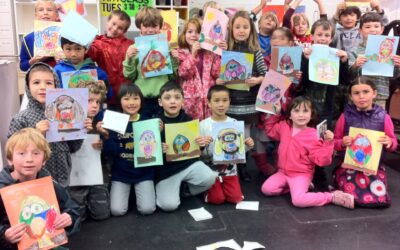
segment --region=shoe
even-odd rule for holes
[[[251,182],[252,179],[250,175],[247,171],[246,166],[245,164],[238,164],[237,166],[238,172],[240,179],[241,180],[247,182]]]
[[[332,203],[336,205],[342,206],[349,209],[354,209],[354,196],[352,195],[339,190],[337,190],[332,193],[333,196]]]
[[[268,162],[266,153],[253,153],[251,155],[255,161],[256,165],[260,172],[266,176],[270,176],[277,172],[277,170],[273,165]]]

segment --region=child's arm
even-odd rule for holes
[[[54,183],[54,186],[57,198],[60,208],[60,214],[56,216],[55,225],[56,229],[64,228],[69,236],[70,235],[78,232],[80,228],[80,224],[81,220],[80,221],[79,206],[72,199],[64,187],[63,187],[58,184]]]
[[[20,69],[23,71],[27,71],[30,67],[31,66],[30,61],[33,56],[29,50],[29,48],[26,39],[25,35],[22,40],[20,52]]]
[[[343,151],[345,150],[347,146],[351,145],[351,141],[352,141],[351,137],[347,136],[344,136],[344,131],[345,119],[343,114],[341,114],[341,115],[338,120],[337,119],[336,126],[334,132],[334,146],[335,150],[339,151]]]
[[[125,78],[129,80],[134,81],[136,80],[138,76],[137,67],[138,62],[137,53],[138,52],[134,45],[131,45],[127,50],[125,59],[122,64],[123,64],[123,74]]]
[[[67,142],[69,149],[70,153],[74,153],[78,151],[81,148],[83,141],[82,139],[78,140],[74,140],[68,141]]]
[[[187,80],[191,79],[195,77],[197,66],[196,68],[197,59],[196,57],[199,49],[201,49],[196,47],[201,45],[198,43],[194,43],[193,46],[192,53],[187,53],[183,50],[179,50],[178,57],[179,62],[178,73],[179,77],[183,79],[183,80]]]
[[[213,79],[215,79],[219,78],[220,74],[221,62],[221,58],[220,56],[213,53],[213,60],[211,70],[211,75]]]
[[[261,52],[257,50],[254,54],[254,63],[253,76],[245,80],[246,84],[250,87],[252,87],[261,84],[264,78],[267,71],[267,68],[265,64],[264,58]]]
[[[7,249],[10,249],[12,244],[16,244],[22,240],[25,235],[26,231],[26,224],[24,223],[20,223],[18,224],[13,226],[7,225],[1,225],[0,227],[0,231],[2,236],[0,242],[0,246],[1,246]]]
[[[283,18],[283,22],[282,26],[287,28],[289,29],[293,28],[291,26],[291,19],[295,11],[295,10],[299,5],[302,1],[303,0],[294,0],[289,6],[289,7],[285,13],[284,17]]]
[[[321,19],[327,20],[327,12],[324,4],[322,0],[314,0],[317,4],[319,9],[320,16],[320,20]]]
[[[267,2],[269,2],[272,0],[260,0],[259,6],[258,4],[255,8],[254,7],[251,11],[251,12],[254,16],[258,16],[256,15],[266,6]]]
[[[253,139],[251,137],[247,137],[249,138],[246,138],[244,142],[247,147],[246,150],[249,150],[253,148],[255,144]]]
[[[385,150],[390,151],[394,151],[396,150],[398,145],[397,138],[394,133],[394,126],[392,121],[389,115],[387,113],[385,116],[384,128],[385,136],[382,137],[377,141],[383,144]]]
[[[332,162],[333,155],[334,151],[334,136],[332,132],[328,130],[325,133],[323,142],[319,141],[312,145],[308,148],[308,156],[309,160],[318,166],[327,166],[331,164]]]

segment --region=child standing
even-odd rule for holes
[[[379,138],[378,142],[382,144],[385,151],[395,151],[397,147],[397,140],[394,134],[394,127],[391,119],[384,109],[373,103],[378,94],[375,84],[368,77],[358,77],[350,84],[349,93],[352,104],[348,104],[337,122],[335,130],[335,150],[340,151],[340,162],[335,171],[335,183],[337,188],[354,196],[356,205],[367,207],[390,207],[390,198],[388,191],[386,171],[384,166],[380,164],[376,175],[367,175],[360,171],[345,169],[340,166],[343,161],[344,155],[343,151],[352,144],[352,139],[348,134],[350,127],[362,128],[385,132],[385,136]]]
[[[32,65],[28,72],[27,71],[25,82],[26,93],[29,101],[27,109],[20,112],[11,120],[7,137],[9,137],[23,128],[30,127],[38,129],[44,135],[49,128],[49,122],[45,115],[46,89],[60,88],[59,78],[55,72],[49,65],[39,62]],[[69,178],[71,167],[71,158],[70,154],[78,151],[82,144],[83,140],[73,140],[71,141],[49,142],[52,153],[51,157],[46,162],[45,169],[49,171],[53,178],[63,186],[68,186]],[[85,121],[85,127],[88,128],[92,126]]]
[[[183,107],[186,113],[194,119],[203,120],[211,114],[207,103],[207,93],[209,88],[213,86],[220,73],[220,67],[221,57],[218,55],[207,50],[201,49],[200,44],[198,41],[200,37],[201,27],[200,21],[195,18],[191,18],[185,25],[178,41],[179,45],[178,53],[179,65],[178,72],[180,83],[183,89],[185,98]],[[221,40],[220,44],[221,48],[226,48],[226,42]]]
[[[106,29],[106,34],[98,36],[97,35],[86,54],[102,69],[106,71],[112,89],[112,93],[118,93],[120,86],[127,82],[122,73],[123,69],[122,62],[124,61],[126,50],[134,42],[124,36],[130,26],[131,22],[130,18],[124,11],[118,10],[113,10],[108,18]],[[115,95],[108,103],[111,109],[116,108]]]
[[[48,176],[48,172],[42,169],[46,161],[50,159],[51,151],[49,145],[44,137],[38,130],[31,128],[25,128],[12,135],[8,140],[5,148],[8,162],[10,166],[3,169],[0,173],[0,188],[24,182],[42,178]],[[55,229],[65,229],[68,235],[78,232],[80,227],[80,219],[77,205],[70,197],[65,189],[55,181],[53,181],[54,188],[61,214],[58,214],[54,222]],[[20,223],[11,227],[5,209],[3,201],[0,198],[0,248],[4,250],[11,249],[17,249],[17,243],[21,241],[26,235],[27,228],[25,223]],[[27,164],[32,167],[26,168]]]
[[[243,194],[241,190],[239,179],[237,175],[237,169],[236,164],[214,165],[212,163],[213,150],[214,146],[213,138],[211,137],[212,131],[212,124],[220,122],[234,122],[236,120],[226,115],[230,102],[229,91],[224,85],[215,85],[209,89],[207,96],[209,106],[211,110],[211,116],[200,122],[200,135],[204,137],[205,148],[203,149],[202,153],[206,163],[211,166],[214,171],[216,171],[218,176],[215,183],[207,193],[205,197],[205,202],[213,204],[221,204],[225,202],[237,203],[243,200]],[[250,137],[245,139],[245,145],[251,148],[254,146],[254,141]]]
[[[117,100],[119,104],[119,110],[130,116],[128,125],[125,134],[121,135],[113,131],[109,131],[109,138],[104,143],[105,146],[103,152],[108,156],[113,157],[113,161],[111,177],[111,189],[110,193],[111,207],[111,214],[114,216],[122,216],[128,211],[129,199],[132,184],[134,187],[136,198],[136,203],[138,211],[144,215],[152,214],[156,210],[155,201],[155,195],[153,179],[154,172],[152,167],[139,168],[135,168],[134,164],[133,139],[133,123],[139,121],[148,119],[139,112],[143,104],[143,96],[138,86],[131,84],[126,85],[122,85],[117,96]],[[99,125],[101,127],[102,121]]]
[[[317,138],[317,130],[311,126],[315,125],[317,114],[310,99],[300,96],[295,98],[289,106],[286,119],[282,120],[280,115],[271,116],[266,120],[265,127],[265,133],[270,137],[280,142],[278,150],[278,165],[279,171],[266,180],[262,186],[261,191],[268,196],[273,196],[291,193],[292,204],[297,207],[304,207],[321,206],[332,203],[346,207],[350,209],[354,208],[354,197],[341,191],[318,193],[307,192],[312,179],[315,165],[324,166],[331,164],[334,147],[333,134],[329,129],[325,134],[323,140]],[[280,112],[280,103],[276,107]]]
[[[277,16],[272,12],[268,12],[264,14],[263,14],[259,20],[258,25],[259,31],[258,35],[258,39],[264,58],[266,61],[267,66],[269,66],[271,50],[271,41],[270,41],[273,31],[279,27],[279,22]]]
[[[209,189],[215,182],[216,175],[210,168],[197,158],[170,162],[164,161],[164,166],[157,167],[155,172],[156,182],[156,202],[158,207],[165,211],[174,211],[180,206],[180,189],[183,190],[182,194],[186,196],[199,194]],[[159,105],[163,108],[163,112],[158,115],[164,124],[180,123],[193,120],[182,109],[184,98],[182,88],[175,82],[169,80],[160,90]],[[202,137],[198,137],[195,142],[200,146],[205,146],[205,139]],[[169,146],[163,142],[163,151],[166,152]],[[160,136],[165,143],[165,129]]]

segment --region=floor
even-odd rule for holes
[[[321,207],[302,209],[296,208],[291,205],[289,196],[270,198],[264,197],[259,190],[263,180],[252,163],[249,170],[253,177],[253,181],[242,185],[246,201],[260,201],[259,211],[236,210],[234,205],[228,204],[218,206],[205,204],[200,197],[192,197],[183,199],[182,204],[178,211],[167,213],[159,211],[149,216],[141,216],[134,209],[125,216],[118,218],[114,217],[103,222],[88,221],[83,224],[80,233],[70,238],[69,249],[109,249],[184,250],[194,249],[198,246],[206,245],[219,241],[233,239],[243,247],[243,241],[257,241],[268,249],[294,249],[298,250],[319,249],[333,250],[344,249],[360,249],[364,250],[375,249],[396,250],[400,249],[400,171],[395,169],[400,165],[400,155],[392,155],[387,163],[395,168],[388,168],[388,178],[392,202],[392,206],[387,209],[360,209],[350,210],[332,205]],[[213,214],[213,219],[200,222],[195,222],[186,210],[203,207]]]

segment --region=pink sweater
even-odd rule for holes
[[[317,132],[315,128],[305,128],[293,136],[292,135],[292,127],[286,120],[282,120],[281,116],[270,116],[265,120],[264,127],[265,133],[274,140],[280,141],[278,152],[278,167],[280,171],[289,176],[301,174],[309,175],[311,179],[314,172],[315,165],[322,166],[331,165],[334,148],[334,140],[326,141],[317,138]]]

